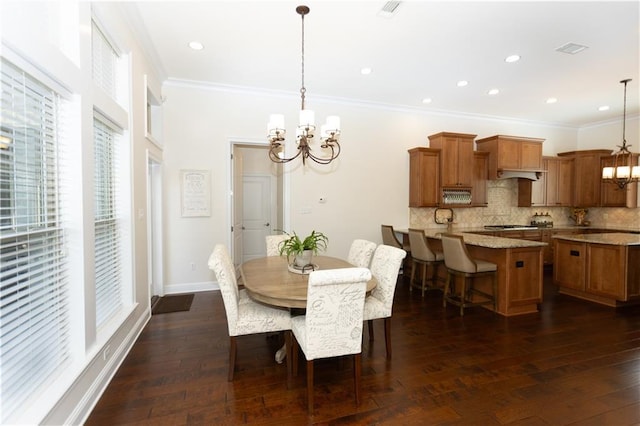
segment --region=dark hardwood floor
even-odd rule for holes
[[[323,424],[508,425],[640,425],[640,307],[610,308],[556,294],[548,273],[545,278],[544,302],[541,313],[509,318],[500,317],[480,307],[469,309],[461,318],[456,307],[442,308],[441,293],[428,293],[423,300],[419,291],[410,292],[405,281],[397,288],[392,324],[393,360],[386,361],[382,321],[375,323],[376,340],[369,343],[365,327],[362,362],[362,404],[357,408],[353,395],[352,363],[333,360],[316,360],[314,416],[307,416],[304,365],[288,390],[285,364],[277,365],[272,357],[280,344],[278,336],[257,335],[239,338],[235,380],[227,383],[228,348],[229,342],[223,303],[219,292],[198,293],[189,312],[154,315],[85,424],[91,425],[151,424],[156,425],[200,424],[205,425],[260,424],[283,425]]]

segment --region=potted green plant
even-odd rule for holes
[[[279,249],[280,255],[286,255],[289,262],[291,257],[294,256],[294,266],[301,268],[310,264],[313,255],[318,253],[318,252],[326,250],[328,239],[323,233],[313,230],[311,234],[302,239],[294,232],[291,236],[288,232],[289,238],[282,241],[279,245]]]

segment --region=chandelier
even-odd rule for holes
[[[284,114],[271,114],[268,125],[269,157],[275,163],[287,163],[301,156],[304,165],[308,158],[320,164],[328,164],[340,155],[340,145],[338,141],[340,133],[340,120],[338,116],[328,116],[326,123],[320,127],[320,148],[326,151],[318,155],[313,153],[310,145],[316,129],[313,111],[305,109],[305,99],[306,89],[304,85],[304,17],[310,11],[309,7],[301,5],[296,8],[296,12],[301,16],[302,24],[302,47],[301,51],[302,65],[300,95],[301,93],[301,108],[299,116],[299,124],[296,131],[297,154],[287,159],[284,154],[285,129],[284,124]]]
[[[614,166],[603,167],[602,174],[602,179],[606,182],[610,182],[616,184],[620,189],[624,189],[628,184],[640,181],[640,166],[638,166],[638,156],[631,153],[628,148],[632,145],[627,145],[625,133],[626,129],[626,100],[627,84],[631,79],[620,80],[624,85],[624,102],[623,125],[623,141],[621,146],[618,146],[619,150],[614,155]]]

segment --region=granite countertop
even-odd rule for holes
[[[543,247],[548,245],[547,243],[520,239],[498,237],[469,233],[459,230],[455,230],[451,233],[462,235],[466,244],[474,246],[496,249],[523,248],[524,247]],[[429,238],[440,239],[443,230],[433,229],[424,229],[425,235]]]
[[[586,234],[564,235],[554,236],[553,238],[579,242],[615,245],[631,246],[640,245],[640,235],[627,233],[603,233],[599,234]]]

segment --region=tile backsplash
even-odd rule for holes
[[[460,208],[454,208],[454,228],[481,227],[486,225],[509,224],[529,225],[535,213],[549,213],[556,227],[561,226],[570,226],[575,223],[569,218],[572,209],[568,207],[517,207],[518,188],[516,179],[504,179],[500,180],[488,181],[488,207]],[[640,209],[616,208],[589,208],[586,219],[590,221],[592,226],[626,229],[640,229]],[[409,226],[421,228],[445,228],[446,225],[435,224],[434,217],[435,208],[409,208]]]

